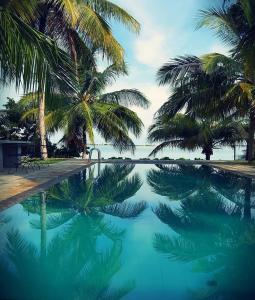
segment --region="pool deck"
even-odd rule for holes
[[[51,186],[62,180],[67,177],[84,169],[90,166],[95,163],[82,160],[71,159],[63,161],[47,166],[43,166],[40,170],[31,171],[30,169],[27,174],[25,171],[21,171],[15,172],[11,174],[5,173],[0,173],[0,211],[9,207],[36,192],[38,192]]]
[[[44,167],[40,170],[26,172],[19,172],[12,174],[4,174],[0,172],[0,210],[5,209],[20,201],[28,196],[41,191],[55,184],[63,179],[88,167],[97,162],[95,159],[91,162],[81,160],[69,159],[64,161],[63,161]],[[181,160],[103,160],[102,163],[119,163],[152,164],[203,164],[210,165],[214,167],[243,176],[247,176],[255,179],[255,165],[246,162],[234,161],[203,161]]]

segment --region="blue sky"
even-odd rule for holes
[[[196,30],[196,26],[198,21],[198,13],[200,9],[205,9],[222,3],[222,0],[114,0],[112,1],[124,8],[139,21],[142,27],[140,35],[135,35],[128,32],[121,25],[115,25],[113,28],[117,38],[124,47],[126,51],[126,59],[129,69],[129,76],[121,78],[109,89],[111,90],[125,88],[136,88],[140,90],[148,97],[151,102],[151,106],[148,110],[136,109],[143,121],[145,126],[142,137],[137,140],[137,144],[146,143],[146,137],[148,126],[152,123],[153,115],[157,110],[167,99],[170,94],[169,88],[165,87],[159,87],[156,82],[156,73],[159,67],[170,59],[180,55],[190,54],[199,56],[206,53],[213,52],[227,53],[227,49],[223,43],[209,30],[203,29]]]
[[[198,11],[218,4],[222,0],[111,0],[115,3],[124,8],[139,21],[142,27],[140,35],[136,35],[127,31],[123,26],[113,23],[113,32],[126,51],[126,60],[129,71],[129,76],[118,79],[107,91],[111,91],[126,88],[137,88],[147,96],[151,102],[151,107],[147,110],[134,108],[142,119],[145,126],[143,134],[135,143],[141,144],[146,143],[146,137],[148,126],[152,123],[153,115],[169,96],[170,90],[166,87],[159,87],[155,80],[157,69],[171,58],[181,55],[190,54],[198,56],[210,52],[215,52],[226,53],[227,50],[224,44],[214,36],[213,32],[204,29],[196,30],[196,26],[198,19]],[[2,105],[6,100],[6,96],[18,97],[12,88],[6,88],[1,90],[0,101]],[[102,142],[101,138],[97,137],[95,142]],[[53,139],[57,140],[58,136]]]

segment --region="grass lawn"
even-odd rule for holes
[[[53,164],[63,161],[67,160],[67,158],[49,158],[46,160],[41,160],[39,157],[38,160],[39,160],[41,164]]]

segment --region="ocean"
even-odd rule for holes
[[[120,153],[120,152],[109,145],[97,145],[96,147],[100,149],[103,157],[105,159],[112,157],[119,157],[137,159],[143,158],[147,158],[155,146],[137,146],[134,155],[130,152],[124,152]],[[156,158],[168,157],[172,159],[177,159],[181,158],[188,159],[193,159],[198,158],[205,159],[205,155],[202,154],[200,149],[192,151],[181,150],[177,148],[169,148],[159,152],[156,156]],[[223,147],[218,149],[214,149],[214,153],[211,157],[212,160],[234,160],[234,153],[233,148],[229,147]],[[241,146],[236,148],[236,159],[240,159],[243,154],[244,156],[245,146]],[[96,157],[96,152],[94,152],[92,157]]]

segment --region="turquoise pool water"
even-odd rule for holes
[[[35,195],[15,205],[0,213],[0,299],[7,299],[163,299],[185,300],[192,299],[255,299],[255,236],[254,207],[255,183],[250,179],[237,176],[204,166],[150,165],[111,165],[106,164],[101,166],[100,174],[96,165],[69,178],[41,193]]]

